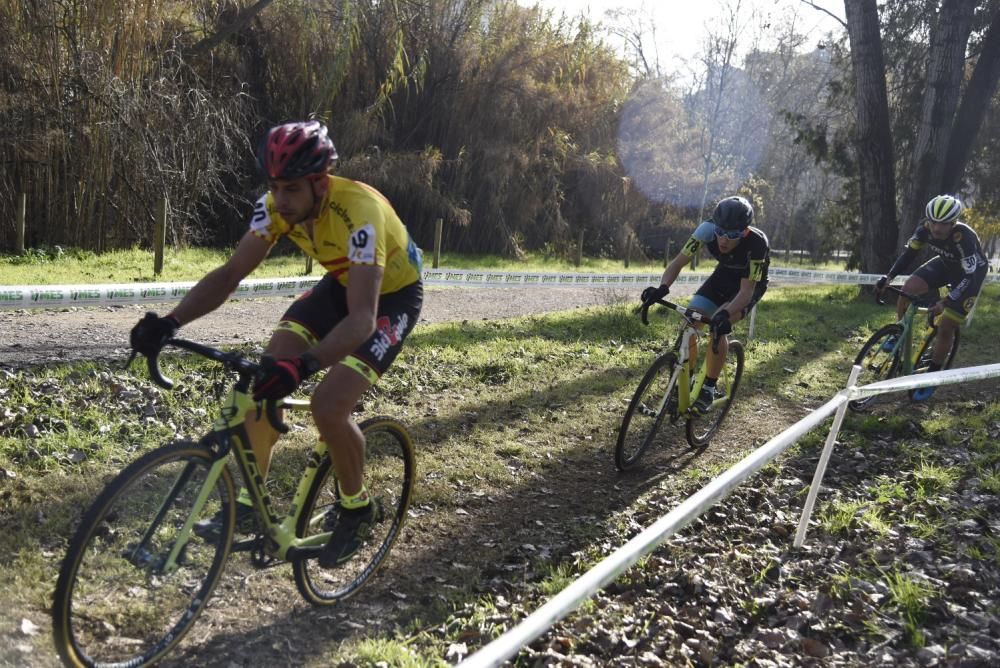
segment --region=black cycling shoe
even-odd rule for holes
[[[725,392],[721,391],[717,386],[703,386],[698,396],[693,404],[693,408],[700,413],[705,413],[709,411],[714,401],[726,398]]]
[[[377,499],[372,499],[367,506],[356,509],[345,509],[339,506],[332,509],[327,513],[323,527],[332,531],[331,538],[319,554],[318,563],[323,568],[333,568],[350,559],[364,543],[371,533],[375,525],[382,521],[383,517],[381,506]]]
[[[234,533],[251,534],[256,530],[257,526],[256,516],[253,507],[240,502],[236,502],[235,517],[235,526]],[[197,536],[209,540],[217,539],[221,534],[223,518],[221,510],[211,518],[198,521],[193,525],[193,531]]]

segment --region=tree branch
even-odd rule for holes
[[[199,41],[191,48],[190,53],[193,55],[197,55],[212,49],[232,35],[244,28],[253,18],[275,0],[259,0],[257,3],[243,10],[235,19],[232,23],[213,34]]]
[[[843,26],[845,30],[848,28],[846,21],[840,18],[831,12],[824,8],[817,5],[810,0],[799,0],[804,4],[816,10],[826,14],[835,20]]]

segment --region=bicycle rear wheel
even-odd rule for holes
[[[883,327],[874,333],[864,345],[854,361],[854,365],[861,366],[861,371],[855,383],[860,386],[887,379],[897,376],[900,370],[900,358],[897,352],[900,345],[899,340],[903,332],[903,327],[898,324],[891,324]],[[852,411],[861,412],[867,410],[875,400],[876,395],[848,402],[848,406]],[[895,342],[890,345],[888,341],[895,337]]]
[[[686,422],[686,435],[688,443],[694,448],[706,444],[715,434],[729,411],[740,384],[744,365],[744,349],[741,342],[732,339],[729,343],[728,352],[725,363],[715,386],[724,393],[725,397],[714,402],[708,412],[703,415],[691,415]]]
[[[234,526],[234,483],[226,467],[210,486],[206,476],[215,458],[207,447],[185,441],[153,450],[128,466],[104,489],[82,519],[60,568],[52,610],[55,647],[65,663],[72,666],[140,666],[152,662],[176,645],[200,614],[218,581],[228,556]],[[212,516],[221,510],[224,520],[219,537],[207,540],[181,532],[187,522]],[[207,499],[201,511],[192,518],[195,501],[204,492]],[[167,566],[171,550],[179,550],[173,567]]]
[[[677,398],[676,380],[672,380],[673,373],[677,360],[677,354],[671,351],[657,358],[645,374],[634,394],[623,418],[619,431],[615,449],[615,465],[621,471],[625,471],[633,467],[644,452],[656,438],[663,420],[666,416],[676,414]]]
[[[415,461],[413,445],[409,432],[398,422],[388,417],[376,417],[363,422],[360,426],[366,438],[365,482],[373,501],[380,504],[384,518],[375,527],[365,543],[351,559],[333,569],[322,569],[314,558],[293,561],[293,570],[297,588],[305,599],[316,605],[334,604],[356,593],[374,574],[384,562],[401,531],[412,495],[415,476]],[[327,455],[321,463],[298,520],[295,535],[302,537],[324,532],[324,520],[327,512],[339,504],[335,472]]]
[[[934,345],[939,330],[936,327],[929,332],[922,345],[919,353],[914,364],[914,373],[919,373],[925,371],[930,363],[932,358]],[[954,338],[950,349],[945,359],[942,369],[950,369],[959,346],[960,330],[955,329]],[[910,390],[908,394],[912,400],[913,394],[916,390]]]

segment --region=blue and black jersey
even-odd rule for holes
[[[764,232],[758,228],[751,226],[747,235],[740,240],[733,250],[728,253],[722,253],[715,233],[716,227],[713,223],[706,221],[698,226],[681,251],[685,256],[694,256],[703,245],[718,262],[714,273],[723,273],[728,278],[746,278],[751,281],[766,284],[769,264],[769,242]]]

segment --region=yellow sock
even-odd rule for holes
[[[364,483],[358,493],[353,495],[348,495],[343,492],[338,479],[337,487],[341,502],[341,507],[350,510],[362,508],[369,504],[370,498]]]

